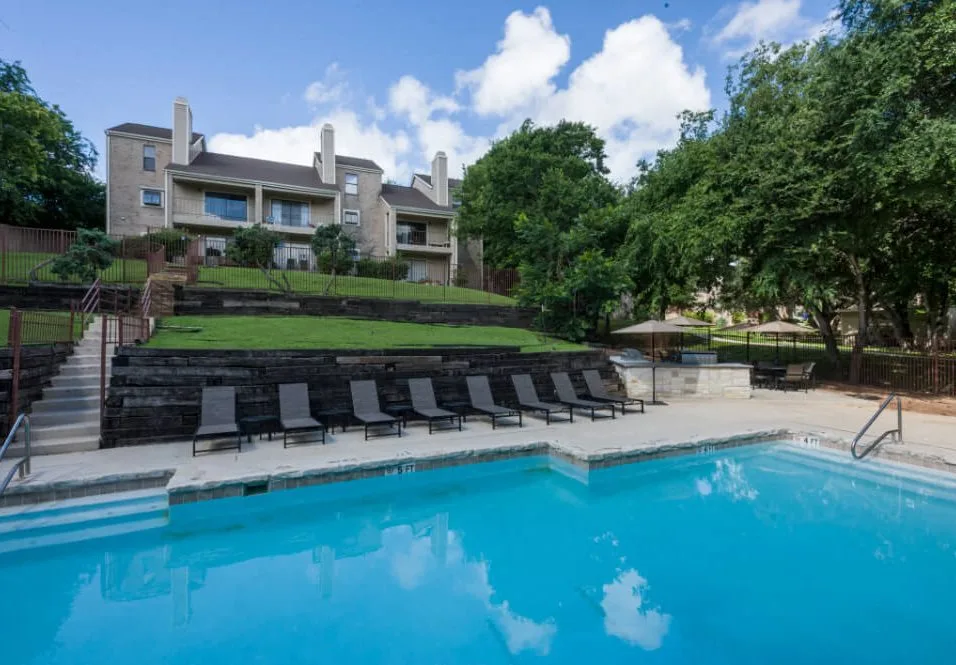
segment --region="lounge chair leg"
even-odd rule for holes
[[[546,411],[546,425],[550,425],[550,411]]]
[[[496,428],[496,415],[494,414],[491,415],[493,430],[497,429]]]
[[[195,457],[196,455],[196,449],[197,437],[194,436],[192,443],[192,456]]]
[[[523,415],[520,411],[518,414],[519,422],[519,428],[522,428],[523,426]]]
[[[460,414],[458,417],[458,431],[462,431],[462,426],[463,418]]]

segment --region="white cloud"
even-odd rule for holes
[[[410,178],[412,170],[409,160],[412,142],[407,133],[401,129],[391,133],[382,129],[377,122],[365,123],[355,112],[339,109],[330,113],[317,116],[310,125],[271,129],[256,127],[251,135],[237,134],[216,134],[209,141],[210,151],[308,165],[312,165],[313,155],[319,148],[319,129],[326,121],[335,127],[336,153],[373,159],[383,168],[387,177],[405,181]]]
[[[776,41],[786,47],[798,41],[818,39],[832,29],[836,14],[833,10],[823,21],[814,21],[804,14],[802,0],[758,0],[739,3],[729,20],[712,39],[715,44],[728,47],[724,55],[729,58],[736,58],[753,48],[761,41]]]
[[[340,69],[338,63],[332,62],[326,69],[322,80],[313,82],[308,85],[303,95],[304,100],[312,107],[316,107],[344,102],[347,97],[347,85],[344,74]]]
[[[788,33],[796,23],[806,21],[800,14],[802,0],[759,0],[755,2],[744,2],[739,5],[734,15],[715,37],[716,42],[724,42],[744,38],[754,43],[761,40],[779,39],[781,35]]]
[[[456,72],[456,81],[460,89],[471,89],[474,108],[480,114],[506,114],[554,93],[555,86],[552,80],[570,58],[570,38],[566,35],[559,35],[554,29],[549,10],[539,6],[529,15],[516,10],[506,18],[504,38],[497,43],[497,51],[486,59],[480,67],[469,71]]]
[[[621,180],[632,176],[637,161],[676,141],[678,113],[685,109],[709,109],[711,101],[703,68],[690,66],[671,34],[688,28],[686,20],[668,26],[650,14],[607,30],[602,47],[570,71],[564,87],[556,81],[571,57],[569,36],[557,32],[548,9],[540,7],[529,13],[515,11],[505,19],[504,34],[493,52],[476,68],[455,73],[456,88],[452,94],[434,90],[412,75],[401,76],[389,89],[385,106],[379,106],[374,98],[365,98],[358,112],[346,104],[351,92],[344,75],[336,64],[329,65],[322,80],[310,84],[303,95],[308,104],[321,110],[309,125],[276,129],[256,128],[251,135],[215,135],[209,142],[212,150],[307,164],[318,144],[318,126],[329,121],[336,127],[336,148],[340,153],[376,159],[391,179],[405,183],[414,169],[426,169],[438,149],[449,155],[449,175],[460,175],[462,166],[475,162],[488,148],[493,138],[504,136],[528,117],[543,125],[565,119],[590,123],[606,141],[612,175]],[[471,133],[469,124],[475,115],[490,119],[498,127],[492,132]]]

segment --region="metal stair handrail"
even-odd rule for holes
[[[851,455],[856,459],[862,459],[875,449],[885,438],[892,435],[895,441],[902,441],[903,432],[901,398],[895,393],[890,393],[881,404],[877,410],[861,429],[854,438],[851,445]],[[863,437],[868,430],[895,397],[897,410],[897,428],[885,431],[870,444],[860,452],[857,451],[857,447]]]
[[[0,461],[2,461],[4,455],[14,439],[17,432],[22,425],[24,429],[24,457],[17,461],[0,484],[0,495],[2,495],[11,481],[15,473],[19,471],[19,477],[22,479],[30,473],[31,441],[30,420],[27,414],[21,413],[16,420],[0,450]]]

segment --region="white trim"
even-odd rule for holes
[[[344,226],[361,226],[361,211],[357,209],[344,209],[342,212],[342,217],[341,224]],[[355,213],[358,220],[357,224],[346,223],[345,218],[347,213]]]
[[[414,185],[414,181],[417,180],[430,189],[433,189],[432,185],[428,182],[426,181],[417,174],[413,174],[413,177],[412,186]]]
[[[452,210],[446,211],[442,211],[394,205],[387,202],[384,197],[380,197],[384,203],[397,212],[404,212],[421,215],[448,218],[452,218],[456,216],[457,212]]]
[[[168,139],[151,136],[112,130],[107,130],[106,132],[107,136],[119,136],[117,137],[136,139],[150,141],[154,141],[172,144],[172,138]]]
[[[323,196],[327,198],[334,198],[340,193],[336,190],[305,187],[248,179],[233,178],[222,176],[202,174],[178,171],[167,166],[166,173],[175,176],[178,180],[202,183],[229,184],[253,188],[258,185],[279,191],[297,192]]]
[[[105,230],[108,235],[110,232],[111,221],[110,214],[110,163],[109,158],[111,147],[111,137],[108,131],[106,133],[106,155],[105,159],[106,181],[105,199],[106,203],[106,207]]]
[[[352,165],[340,164],[336,159],[336,169],[341,169],[345,171],[352,170],[369,173],[379,174],[383,174],[385,172],[381,169],[376,169],[359,166]]]
[[[144,208],[157,209],[161,209],[165,208],[166,199],[164,190],[158,187],[141,185],[140,187],[140,206]],[[145,204],[144,200],[144,194],[146,191],[157,192],[160,194],[160,204],[158,205]]]

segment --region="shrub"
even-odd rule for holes
[[[338,225],[324,225],[318,227],[312,239],[312,249],[316,259],[317,270],[323,273],[344,274],[350,271],[354,263],[353,254],[355,250],[355,241]]]
[[[177,258],[185,256],[190,243],[194,238],[183,231],[175,229],[164,229],[150,233],[148,236],[150,243],[155,247],[162,244],[165,248],[165,262],[174,262]]]
[[[226,257],[240,266],[255,267],[262,269],[269,269],[273,267],[275,249],[279,244],[282,238],[278,234],[260,225],[256,225],[237,229],[226,248]]]
[[[92,283],[96,278],[98,272],[106,269],[112,264],[118,248],[118,242],[110,238],[102,230],[78,229],[77,239],[64,254],[52,261],[51,272],[64,281],[76,277],[85,283]]]
[[[405,280],[409,273],[410,267],[407,262],[396,258],[389,258],[385,260],[376,260],[367,258],[361,259],[355,263],[357,276],[398,281]]]

